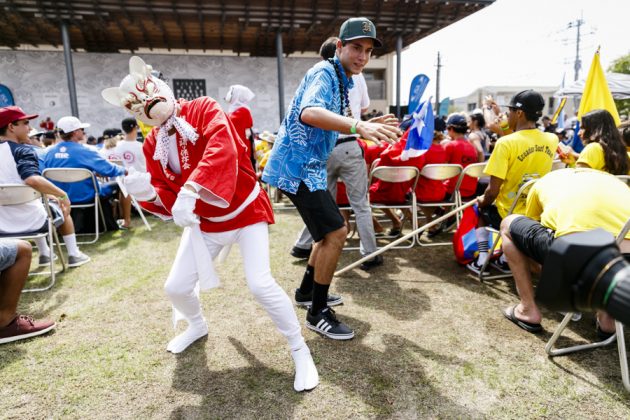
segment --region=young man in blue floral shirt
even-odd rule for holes
[[[288,112],[280,128],[270,157],[263,173],[263,181],[280,189],[295,205],[315,242],[301,286],[296,292],[296,302],[312,306],[307,312],[306,327],[332,339],[347,340],[354,337],[354,331],[339,321],[329,307],[341,303],[341,297],[327,294],[347,234],[343,218],[333,198],[327,190],[327,160],[336,143],[339,134],[356,134],[365,139],[379,143],[383,142],[394,143],[402,133],[396,126],[378,120],[362,121],[350,118],[348,91],[352,86],[352,74],[360,74],[369,61],[373,48],[382,46],[377,38],[374,25],[369,19],[360,17],[348,19],[341,25],[336,55],[332,60],[320,62],[310,69],[299,85]]]

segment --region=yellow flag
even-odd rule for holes
[[[600,63],[599,48],[594,56],[585,84],[578,113],[578,117],[581,122],[581,117],[586,113],[596,109],[604,109],[610,112],[617,126],[621,125],[619,115]]]

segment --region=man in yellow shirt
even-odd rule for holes
[[[568,234],[587,231],[597,228],[601,228],[616,236],[630,217],[630,188],[614,176],[602,171],[584,168],[558,170],[550,173],[534,184],[527,198],[525,216],[516,214],[506,217],[501,224],[501,235],[503,243],[503,250],[513,274],[520,299],[520,303],[505,310],[504,315],[522,329],[534,333],[542,331],[540,311],[535,303],[530,270],[531,260],[542,265],[555,238]],[[599,323],[598,332],[600,336],[614,331],[614,321],[602,312],[598,316]],[[630,253],[630,232],[621,245],[621,252]]]
[[[484,226],[490,226],[498,230],[502,219],[506,216],[520,186],[532,179],[541,178],[551,170],[554,155],[558,145],[558,138],[555,134],[542,132],[536,128],[536,121],[541,117],[545,102],[540,94],[532,90],[526,90],[516,94],[509,103],[508,124],[513,133],[500,138],[497,142],[484,172],[492,178],[484,194],[479,200],[480,219],[476,234],[479,251],[478,259],[466,265],[470,270],[478,274],[488,256],[488,245],[489,233]],[[510,268],[502,257],[497,261],[493,261],[492,265],[501,272],[508,273]],[[515,205],[514,213],[523,215],[525,207],[524,198]]]

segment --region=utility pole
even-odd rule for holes
[[[436,77],[436,98],[435,107],[434,109],[436,114],[439,115],[440,97],[440,74],[442,65],[441,64],[441,60],[440,53],[438,50],[437,57],[437,61],[436,68],[437,66]]]
[[[581,29],[580,31],[581,26],[585,24],[584,19],[580,18],[573,21],[568,24],[568,28],[576,27],[576,55],[574,63],[574,70],[575,72],[574,77],[574,81],[577,81],[579,76],[579,72],[581,68],[580,49],[581,33]]]

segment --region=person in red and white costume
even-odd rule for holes
[[[195,341],[209,332],[201,307],[197,291],[217,287],[219,282],[211,262],[223,248],[238,243],[241,252],[247,284],[257,300],[265,309],[289,343],[296,368],[294,390],[299,391],[314,389],[319,382],[317,370],[301,333],[301,328],[289,298],[272,277],[269,263],[268,224],[275,222],[268,197],[259,185],[247,154],[245,145],[226,115],[213,98],[203,97],[190,101],[176,101],[170,88],[162,81],[151,76],[151,69],[141,58],[133,56],[130,60],[130,74],[124,78],[119,87],[105,89],[102,94],[109,103],[125,108],[142,122],[154,127],[145,140],[143,148],[146,159],[148,174],[133,172],[124,180],[128,191],[137,198],[143,207],[164,219],[173,219],[176,224],[185,228],[175,260],[165,284],[165,290],[174,308],[174,321],[185,319],[188,324],[187,330],[170,341],[166,350],[179,354]]]

